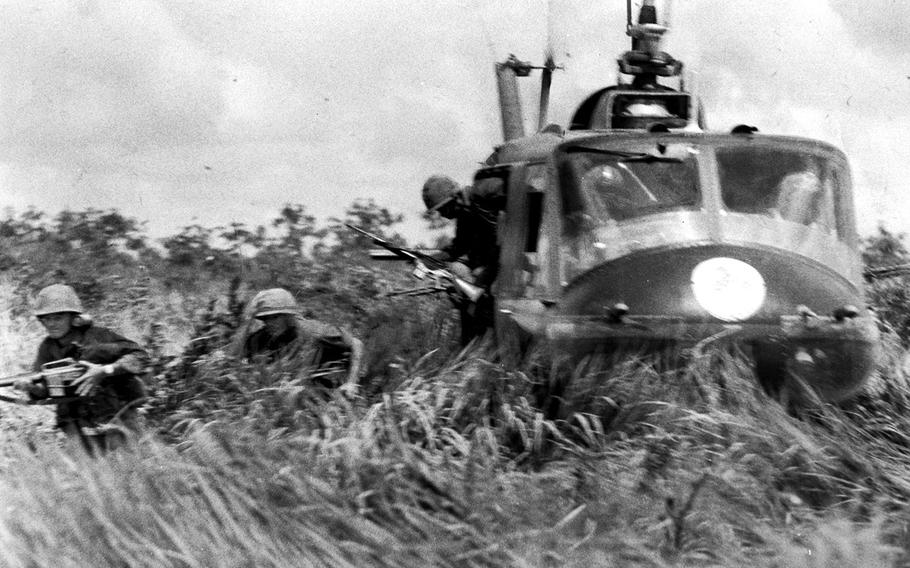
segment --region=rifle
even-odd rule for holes
[[[345,224],[349,228],[369,239],[375,244],[382,247],[391,252],[398,258],[411,262],[415,267],[413,273],[418,279],[431,278],[434,283],[429,286],[405,290],[393,291],[387,294],[393,296],[413,296],[447,291],[452,288],[473,303],[477,302],[486,291],[482,288],[470,283],[452,273],[445,262],[416,250],[397,246],[380,237],[351,224]],[[443,282],[449,282],[447,287]]]
[[[64,399],[77,397],[75,392],[77,385],[72,384],[84,374],[86,368],[70,357],[46,363],[42,366],[40,371],[22,373],[0,378],[0,388],[12,386],[24,379],[34,384],[43,384],[47,389],[49,402],[54,403]],[[0,396],[0,400],[9,402],[32,403],[24,399],[4,396]],[[44,401],[36,401],[35,404],[42,404]]]
[[[874,281],[874,280],[900,276],[910,275],[910,264],[904,264],[900,265],[895,265],[873,268],[867,268],[863,271],[863,275],[867,281]]]

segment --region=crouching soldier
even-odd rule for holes
[[[45,364],[67,358],[75,360],[84,371],[70,386],[74,391],[71,396],[51,397],[46,384],[23,380],[14,385],[18,390],[25,391],[32,401],[46,401],[55,404],[57,427],[71,439],[78,439],[88,451],[111,449],[124,443],[128,431],[135,431],[137,427],[137,409],[145,401],[145,387],[138,376],[144,372],[147,364],[147,355],[138,344],[108,329],[93,325],[90,318],[84,315],[80,300],[72,287],[58,284],[41,289],[37,297],[34,313],[47,332],[47,336],[41,343],[33,366],[35,371],[40,371]]]
[[[260,291],[251,302],[253,319],[243,332],[241,351],[242,357],[250,361],[260,361],[270,363],[280,360],[298,359],[302,365],[309,365],[316,369],[313,379],[315,383],[327,388],[337,388],[347,396],[356,394],[363,352],[363,343],[344,328],[300,316],[296,300],[289,291],[282,288],[274,288]],[[346,366],[344,382],[340,386],[333,378]]]

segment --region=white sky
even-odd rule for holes
[[[359,0],[346,2],[303,0],[0,0],[0,206],[21,210],[30,205],[52,213],[62,208],[114,208],[146,222],[151,237],[171,235],[187,224],[268,223],[286,202],[301,203],[321,219],[338,214],[357,197],[369,198],[409,217],[404,234],[419,238],[420,187],[429,174],[445,173],[464,183],[501,137],[492,65],[510,53],[540,63],[548,37],[565,69],[555,75],[550,120],[566,125],[576,105],[590,92],[615,82],[615,58],[630,45],[625,33],[625,2],[618,0]],[[820,138],[843,148],[852,162],[861,234],[871,234],[881,221],[889,230],[910,233],[910,198],[906,170],[910,162],[910,3],[893,0],[675,0],[666,49],[695,73],[712,130],[748,122],[767,132]],[[526,90],[525,114],[536,115],[537,79]]]

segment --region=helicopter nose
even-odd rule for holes
[[[780,325],[782,315],[793,315],[797,305],[811,306],[812,313],[840,316],[845,320],[856,319],[862,299],[846,279],[835,278],[824,268],[790,255],[723,244],[649,251],[628,255],[618,260],[600,264],[581,274],[566,286],[559,303],[559,312],[566,315],[609,316],[613,307],[621,303],[629,307],[629,316],[670,316],[695,321],[738,324],[744,322]],[[811,315],[799,313],[811,319]]]

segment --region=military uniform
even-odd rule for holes
[[[454,218],[456,225],[455,236],[450,244],[441,249],[442,253],[439,258],[446,261],[461,262],[469,268],[474,276],[475,284],[487,288],[495,280],[498,264],[499,248],[497,244],[497,212],[483,208],[473,203],[468,202],[460,205]]]
[[[439,211],[441,215],[455,220],[455,235],[451,243],[441,249],[437,259],[464,265],[470,273],[470,282],[482,288],[486,291],[475,303],[463,298],[456,301],[461,321],[461,341],[464,346],[476,337],[483,335],[493,324],[493,300],[490,289],[498,273],[499,250],[497,237],[498,215],[504,206],[505,196],[502,179],[490,178],[479,180],[476,186],[459,189],[453,181],[443,176],[432,176],[423,187],[423,199],[429,211]],[[452,272],[459,272],[456,264]]]
[[[241,337],[240,356],[248,360],[273,363],[279,360],[295,359],[298,363],[324,371],[313,374],[314,383],[330,388],[341,386],[346,393],[356,389],[363,349],[363,342],[341,327],[301,317],[295,299],[291,293],[281,287],[260,291],[251,302],[253,318],[263,323],[259,324],[250,323]],[[263,326],[255,329],[254,324]]]
[[[33,367],[37,371],[46,363],[70,357],[76,360],[105,365],[118,363],[118,373],[103,377],[89,396],[65,400],[56,405],[57,428],[67,431],[74,426],[85,426],[92,427],[109,422],[114,419],[128,428],[134,428],[137,408],[144,400],[146,395],[144,385],[137,375],[143,371],[148,357],[138,344],[105,328],[90,325],[83,327],[73,327],[68,334],[59,339],[45,338],[40,345]],[[47,397],[46,392],[29,391],[30,398],[36,401]]]
[[[337,326],[295,316],[294,324],[278,335],[272,335],[265,326],[251,333],[244,342],[243,357],[253,361],[258,360],[273,363],[280,359],[298,358],[301,364],[320,369],[333,369],[340,370],[349,363],[351,350],[346,333]],[[314,379],[316,383],[329,388],[338,386],[335,381],[325,376],[320,376]]]
[[[36,384],[26,379],[14,386],[18,389],[24,390],[32,401],[49,400],[56,405],[57,427],[70,437],[79,440],[88,451],[111,449],[123,443],[126,435],[122,428],[135,430],[138,406],[145,401],[145,388],[138,375],[144,372],[147,364],[147,355],[139,345],[108,329],[92,325],[90,319],[83,315],[82,305],[74,289],[67,285],[55,284],[42,289],[37,297],[34,313],[47,331],[47,337],[40,343],[33,367],[38,372],[45,364],[67,358],[79,361],[85,369],[73,386],[75,392],[72,397],[50,399],[47,387],[40,383]]]

